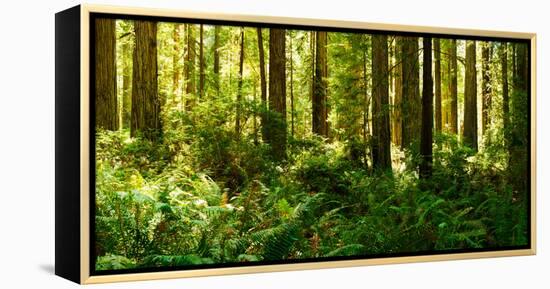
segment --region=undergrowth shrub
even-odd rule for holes
[[[182,128],[179,132],[163,135],[164,146],[153,146],[149,141],[130,137],[127,131],[111,132],[99,131],[97,137],[95,221],[96,233],[96,269],[105,270],[165,266],[182,266],[232,262],[274,261],[288,259],[368,255],[476,248],[516,246],[527,243],[527,198],[520,198],[504,174],[507,164],[499,160],[492,166],[492,157],[502,158],[502,152],[483,150],[476,154],[458,141],[456,137],[443,134],[435,134],[433,176],[428,180],[419,180],[416,170],[410,169],[418,161],[412,151],[404,158],[394,160],[403,169],[392,171],[372,171],[363,163],[350,158],[349,146],[317,137],[305,140],[290,139],[288,159],[282,163],[271,160],[267,145],[255,144],[253,138],[238,138],[222,118],[204,124],[193,122],[194,115],[174,115],[173,126]],[[206,113],[209,108],[201,107],[196,111]]]

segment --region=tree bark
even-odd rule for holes
[[[464,93],[464,117],[463,140],[464,144],[468,145],[473,149],[477,151],[478,147],[477,134],[477,88],[476,65],[476,42],[472,40],[466,40],[466,61]]]
[[[174,42],[173,46],[172,63],[172,94],[175,95],[177,94],[179,86],[179,81],[180,75],[179,66],[180,46],[179,41],[180,25],[182,24],[174,23],[172,34],[173,42]]]
[[[186,68],[186,77],[187,82],[186,89],[186,101],[185,106],[188,111],[192,110],[195,102],[196,94],[196,81],[195,72],[196,50],[196,44],[194,24],[187,24],[187,45]]]
[[[490,43],[485,41],[482,45],[482,133],[485,135],[487,129],[490,122],[490,112],[492,101],[491,91],[491,87],[490,66]],[[487,138],[488,136],[484,136]]]
[[[160,114],[161,108],[161,102],[158,95],[158,90],[157,77],[158,73],[157,58],[157,22],[134,20],[135,38],[135,42],[133,58],[132,107],[132,112],[131,135],[136,136],[140,135],[143,137],[153,141],[158,141],[162,135]]]
[[[291,114],[291,136],[294,137],[294,133],[295,129],[294,127],[295,123],[295,119],[294,96],[294,92],[293,81],[294,83],[293,72],[294,69],[293,52],[292,35],[290,32],[289,36],[289,40],[290,60],[290,94]]]
[[[253,111],[253,128],[254,138],[253,136],[254,141],[254,145],[258,145],[258,123],[257,119],[258,115],[257,110]],[[253,101],[256,105],[257,101],[257,93],[258,79],[256,78],[254,78],[253,93]]]
[[[117,130],[119,126],[119,118],[117,97],[116,70],[116,42],[115,19],[97,18],[95,21],[95,81],[96,127],[108,130]]]
[[[245,40],[244,27],[242,27],[241,30],[240,52],[239,69],[238,89],[237,93],[236,106],[236,117],[235,130],[238,138],[240,137],[241,131],[241,112],[242,108],[241,106],[242,98],[243,76],[243,72],[244,56],[245,58],[244,51],[244,42]]]
[[[513,187],[515,196],[519,198],[525,198],[528,186],[529,174],[528,148],[529,144],[529,134],[528,117],[530,104],[528,100],[529,88],[529,53],[527,43],[514,43],[513,46],[515,50],[514,58],[515,72],[513,91],[510,101],[511,127],[510,158],[510,181]]]
[[[316,32],[311,30],[310,35],[310,48],[311,66],[310,91],[310,101],[313,101],[314,94],[315,78],[315,68],[316,54],[315,50],[316,42]]]
[[[220,58],[219,54],[220,44],[220,26],[215,26],[214,37],[214,43],[213,47],[214,53],[214,61],[213,65],[214,79],[215,90],[216,92],[216,96],[219,97],[220,91],[220,74],[219,76],[220,68]]]
[[[403,117],[402,128],[402,144],[404,149],[410,148],[412,144],[417,142],[420,135],[421,103],[419,88],[419,55],[418,38],[414,37],[403,37],[403,45],[401,54],[403,58],[402,67],[403,74],[402,99],[402,113]]]
[[[434,53],[434,57],[435,61],[434,65],[435,83],[435,130],[441,134],[442,128],[442,102],[441,79],[441,47],[439,38],[433,39]],[[426,49],[423,50],[426,51]]]
[[[363,126],[362,124],[363,131],[363,144],[367,144],[367,136],[370,135],[369,124],[369,117],[370,99],[368,95],[369,87],[368,88],[367,65],[367,49],[363,49],[362,58],[363,56],[363,86],[364,84],[363,91],[364,96],[363,111]],[[365,148],[363,151],[363,157],[365,169],[368,169],[368,158],[370,154],[369,154]],[[367,36],[363,35],[362,38]],[[367,40],[362,40],[365,41]]]
[[[511,44],[512,54],[511,56],[512,60],[512,87],[517,90],[518,85],[517,84],[517,77],[518,79],[517,70],[517,58],[516,49],[517,51],[516,45]]]
[[[204,48],[204,43],[203,39],[204,31],[203,24],[200,24],[200,39],[199,43],[200,47],[199,52],[199,99],[202,99],[205,95],[205,69]]]
[[[433,121],[433,90],[432,67],[432,38],[423,37],[423,76],[422,99],[422,113],[421,136],[420,145],[421,161],[419,169],[419,178],[426,179],[432,176],[432,161]]]
[[[457,83],[458,77],[457,54],[457,43],[455,38],[450,41],[449,53],[450,57],[450,79],[449,83],[450,85],[449,89],[450,103],[450,132],[458,135],[458,81]]]
[[[285,55],[285,29],[270,28],[269,65],[269,131],[268,133],[273,155],[276,160],[283,160],[286,156],[286,144],[287,140],[286,131],[286,78]]]
[[[449,54],[450,39],[439,39],[440,43],[440,53],[439,57],[440,61],[441,95],[441,131],[446,133],[450,132],[450,73],[450,59]]]
[[[502,106],[503,112],[503,127],[505,147],[507,148],[508,152],[510,152],[511,137],[510,132],[511,132],[510,121],[510,110],[509,103],[510,105],[509,94],[508,71],[508,47],[506,42],[503,42],[501,45],[500,57],[502,73],[502,88],[503,102]]]
[[[327,33],[322,31],[317,31],[316,36],[316,48],[315,75],[313,91],[312,108],[312,132],[321,136],[328,137],[327,116],[327,79],[328,75],[327,66]]]
[[[526,45],[522,43],[516,43],[514,46],[516,51],[515,58],[516,79],[515,88],[518,93],[527,93],[528,87],[529,86],[528,79],[528,50]]]
[[[389,119],[389,107],[388,76],[389,72],[388,67],[388,44],[386,35],[373,35],[372,38],[372,92],[373,102],[372,111],[373,138],[372,147],[373,163],[373,167],[377,169],[384,170],[391,169],[390,134]]]
[[[257,27],[257,34],[259,54],[260,76],[261,96],[260,94],[261,102],[261,119],[262,139],[264,143],[268,143],[268,130],[267,132],[268,125],[267,114],[268,110],[267,103],[267,86],[265,66],[264,44],[263,43],[262,29]]]
[[[403,59],[402,54],[402,48],[403,44],[402,37],[397,36],[395,40],[395,55],[396,63],[394,68],[395,72],[394,83],[395,91],[393,104],[392,109],[393,116],[392,129],[392,140],[394,144],[401,147],[402,145],[402,105],[403,83],[403,67],[402,63]]]

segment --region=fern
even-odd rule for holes
[[[111,270],[130,269],[136,266],[135,262],[123,256],[115,255],[108,255],[106,256],[101,256],[97,258],[96,265],[96,270],[100,271],[107,270]]]
[[[361,244],[352,244],[344,246],[332,251],[325,255],[326,257],[341,256],[354,256],[361,255],[365,254],[367,250],[366,246],[365,246]]]
[[[144,267],[154,267],[177,266],[194,265],[207,264],[211,264],[214,262],[209,258],[203,258],[199,256],[191,254],[191,255],[172,256],[170,255],[154,255],[146,257],[140,265]]]
[[[298,239],[298,227],[294,224],[286,224],[286,223],[276,227],[267,229],[253,233],[251,237],[253,244],[262,248],[263,250],[261,255],[264,260],[279,260],[287,258],[294,244]]]

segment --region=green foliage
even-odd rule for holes
[[[173,23],[158,23],[159,98],[162,102],[162,139],[154,143],[139,136],[130,137],[128,116],[121,115],[122,129],[116,131],[96,130],[95,186],[96,270],[111,270],[330,257],[355,256],[480,248],[497,248],[526,245],[528,241],[527,155],[528,133],[528,99],[524,91],[513,89],[510,95],[510,128],[504,129],[503,101],[499,96],[499,72],[491,79],[494,93],[491,124],[482,137],[479,152],[463,145],[460,135],[435,133],[433,141],[433,167],[431,179],[419,179],[417,170],[420,159],[419,144],[414,143],[405,149],[392,143],[391,148],[393,170],[377,171],[372,169],[371,144],[372,103],[371,52],[370,36],[353,33],[329,33],[328,57],[329,75],[328,119],[330,123],[329,137],[325,138],[311,134],[311,90],[315,45],[313,32],[295,30],[287,31],[287,59],[293,59],[293,110],[287,100],[287,117],[276,120],[260,99],[259,55],[256,28],[245,27],[243,85],[241,101],[237,102],[239,76],[240,28],[223,26],[219,31],[220,72],[217,76],[212,70],[214,59],[214,28],[207,24],[204,28],[206,79],[204,95],[200,98],[197,91],[187,92],[188,78],[184,72],[184,32],[175,38]],[[127,21],[117,21],[117,53],[118,84],[127,95],[132,90],[127,81],[131,74],[132,23]],[[284,160],[274,158],[271,147],[262,134],[272,126],[289,128]],[[395,37],[389,37],[390,69],[397,68]],[[263,29],[266,69],[269,64],[269,30]],[[241,107],[240,130],[236,129],[236,107]],[[463,66],[459,64],[458,83],[464,83]],[[458,103],[462,115],[463,89],[459,89]],[[130,105],[119,97],[119,106],[126,112]],[[447,68],[448,60],[444,54],[442,68]],[[444,40],[442,46],[445,52],[450,45]],[[192,107],[185,106],[188,100],[195,100]],[[215,79],[221,80],[219,90],[215,85]],[[383,110],[400,109],[391,105]],[[458,41],[460,53],[465,47]],[[287,95],[291,83],[287,78]],[[493,71],[499,63],[491,63]],[[393,69],[389,78],[397,76]],[[444,82],[450,81],[444,72]],[[295,127],[292,135],[290,121]]]
[[[99,256],[96,262],[96,270],[114,270],[134,268],[135,266],[135,262],[123,256],[113,255],[108,255],[104,256]]]
[[[364,245],[360,244],[350,244],[337,249],[326,254],[327,257],[336,256],[351,256],[364,255],[366,251],[366,247]]]
[[[209,258],[202,258],[196,255],[173,256],[157,255],[147,256],[143,261],[142,266],[147,267],[163,267],[161,266],[170,267],[177,266],[194,265],[207,264],[211,264],[214,262]]]
[[[186,133],[202,135],[197,139],[210,139],[200,146],[179,144],[186,149],[177,152],[163,151],[167,156],[151,156],[160,149],[145,144],[138,148],[136,144],[145,141],[129,138],[127,132],[98,132],[96,209],[97,255],[96,269],[101,270],[158,266],[179,266],[231,262],[248,262],[294,258],[326,257],[468,248],[498,247],[527,244],[526,202],[515,197],[511,186],[498,166],[490,166],[486,153],[473,154],[470,149],[461,145],[454,136],[436,135],[434,150],[434,175],[430,181],[419,181],[415,171],[406,170],[400,173],[371,173],[347,158],[345,144],[314,141],[292,143],[288,165],[277,165],[257,151],[263,147],[255,147],[245,142],[228,141],[223,153],[226,161],[239,166],[238,170],[227,172],[221,164],[216,170],[216,154],[205,154],[201,149],[212,152],[220,139],[231,139],[232,132],[217,128],[211,128],[212,135],[203,127],[196,131],[189,129]],[[176,143],[181,135],[166,135],[165,142]],[[247,176],[238,186],[230,181],[240,174]],[[164,159],[174,159],[167,166]]]

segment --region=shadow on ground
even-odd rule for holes
[[[52,264],[40,264],[39,267],[41,270],[49,274],[51,274],[53,275],[55,271],[54,270],[54,265]]]

